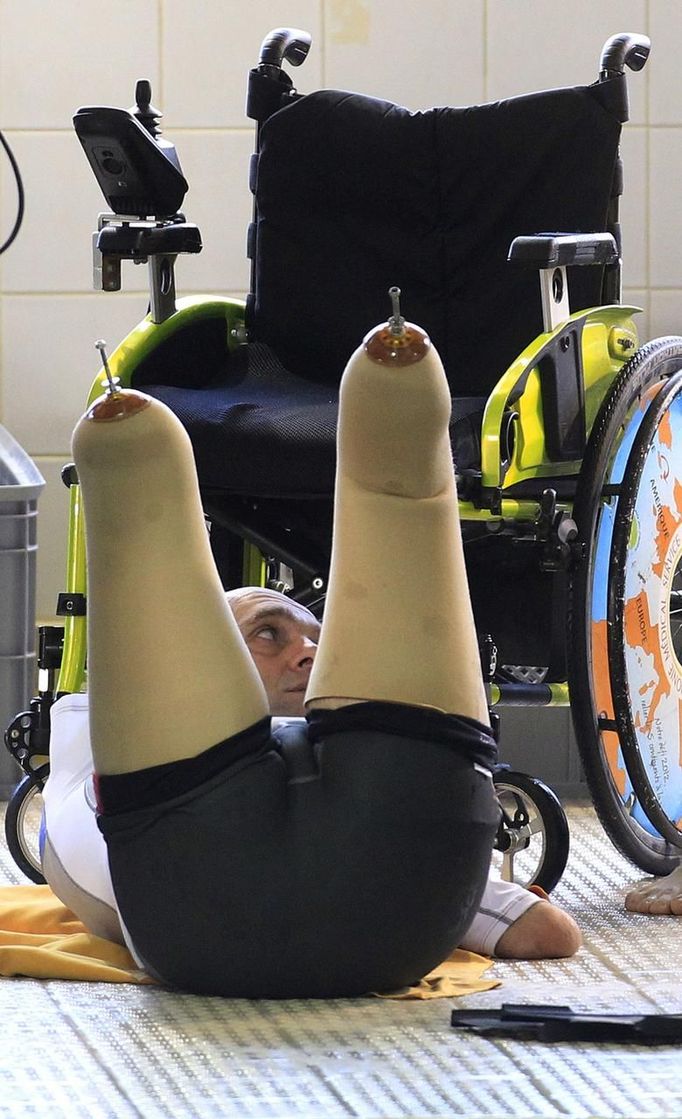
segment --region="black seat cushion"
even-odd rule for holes
[[[134,384],[167,405],[178,416],[191,437],[201,486],[232,494],[259,497],[289,497],[312,498],[330,496],[334,483],[338,389],[291,375],[267,346],[256,343],[235,350],[212,379],[200,387],[149,383],[139,373]],[[453,402],[452,440],[454,457],[461,468],[475,465],[479,456],[480,414],[486,401],[481,397]],[[154,376],[148,364],[143,371],[146,377]]]

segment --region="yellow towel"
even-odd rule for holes
[[[115,943],[90,934],[74,914],[61,903],[48,886],[27,885],[0,887],[0,975],[7,976],[19,975],[45,979],[61,979],[132,983],[153,983],[152,979],[139,969],[127,949]]]
[[[407,1000],[461,997],[476,992],[493,989],[501,985],[501,980],[493,978],[481,978],[492,965],[493,960],[462,949],[456,949],[440,965],[428,974],[416,985],[385,993],[375,993],[378,997]]]
[[[139,969],[127,949],[113,942],[90,934],[73,913],[62,904],[48,886],[27,885],[0,887],[0,976],[19,976],[39,978],[131,983],[153,983],[152,978]],[[422,999],[459,996],[496,987],[501,981],[481,979],[482,974],[492,965],[490,960],[462,950],[457,950],[416,986],[384,994],[379,997],[405,999]]]

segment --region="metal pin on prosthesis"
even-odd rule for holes
[[[401,315],[400,308],[400,300],[401,290],[398,286],[393,286],[388,289],[388,293],[391,300],[393,313],[388,320],[389,329],[392,335],[397,336],[404,334],[405,330],[405,318]]]
[[[122,419],[141,411],[149,406],[151,402],[149,397],[133,389],[122,389],[119,378],[112,375],[106,353],[106,341],[99,340],[94,344],[100,355],[107,383],[101,396],[91,404],[86,413],[86,418],[95,421],[109,421]]]
[[[392,305],[392,313],[387,322],[371,331],[364,340],[364,349],[369,358],[378,364],[399,367],[410,365],[422,360],[430,348],[429,338],[421,328],[406,321],[400,310],[400,301],[401,289],[395,285],[387,289]]]
[[[99,351],[108,384],[105,392],[107,396],[118,395],[120,391],[120,384],[119,379],[112,376],[109,366],[106,351],[106,342],[103,340],[99,340],[95,342],[95,348]]]

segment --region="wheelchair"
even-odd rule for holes
[[[321,615],[329,566],[338,384],[346,361],[367,330],[386,317],[386,291],[399,284],[407,316],[428,331],[443,360],[452,393],[451,433],[468,575],[490,705],[570,706],[589,790],[607,835],[645,873],[666,874],[679,863],[682,844],[682,634],[682,483],[675,471],[682,410],[682,337],[666,337],[639,344],[632,307],[621,305],[620,130],[628,115],[626,70],[640,71],[650,54],[646,37],[619,33],[604,44],[597,82],[464,109],[435,109],[420,113],[358,94],[329,90],[299,95],[285,66],[303,64],[312,43],[303,31],[277,28],[264,42],[248,82],[247,113],[257,124],[250,170],[254,217],[247,233],[252,282],[246,301],[218,296],[175,298],[175,257],[201,250],[201,235],[180,210],[187,187],[174,147],[161,137],[148,83],[138,83],[133,110],[84,107],[74,117],[75,130],[109,206],[94,235],[95,283],[106,292],[120,290],[122,260],[149,264],[150,306],[148,316],[104,359],[87,401],[92,403],[112,381],[155,395],[177,414],[191,437],[214,556],[225,586],[266,585],[282,590]],[[6,730],[6,746],[26,772],[8,807],[5,835],[16,862],[34,882],[42,880],[29,826],[49,767],[50,706],[56,697],[86,688],[86,564],[78,479],[72,464],[62,474],[70,495],[66,590],[58,598],[63,627],[41,627],[39,644],[39,693]],[[496,845],[504,877],[551,890],[562,875],[568,855],[568,826],[558,798],[542,782],[501,765],[494,777],[504,815]]]

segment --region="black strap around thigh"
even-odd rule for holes
[[[372,701],[351,704],[333,710],[319,708],[311,710],[307,716],[312,741],[317,741],[332,734],[359,729],[370,730],[412,738],[416,741],[439,743],[449,747],[465,759],[491,770],[497,761],[497,745],[490,727],[465,716],[440,712],[436,709],[396,703]]]

